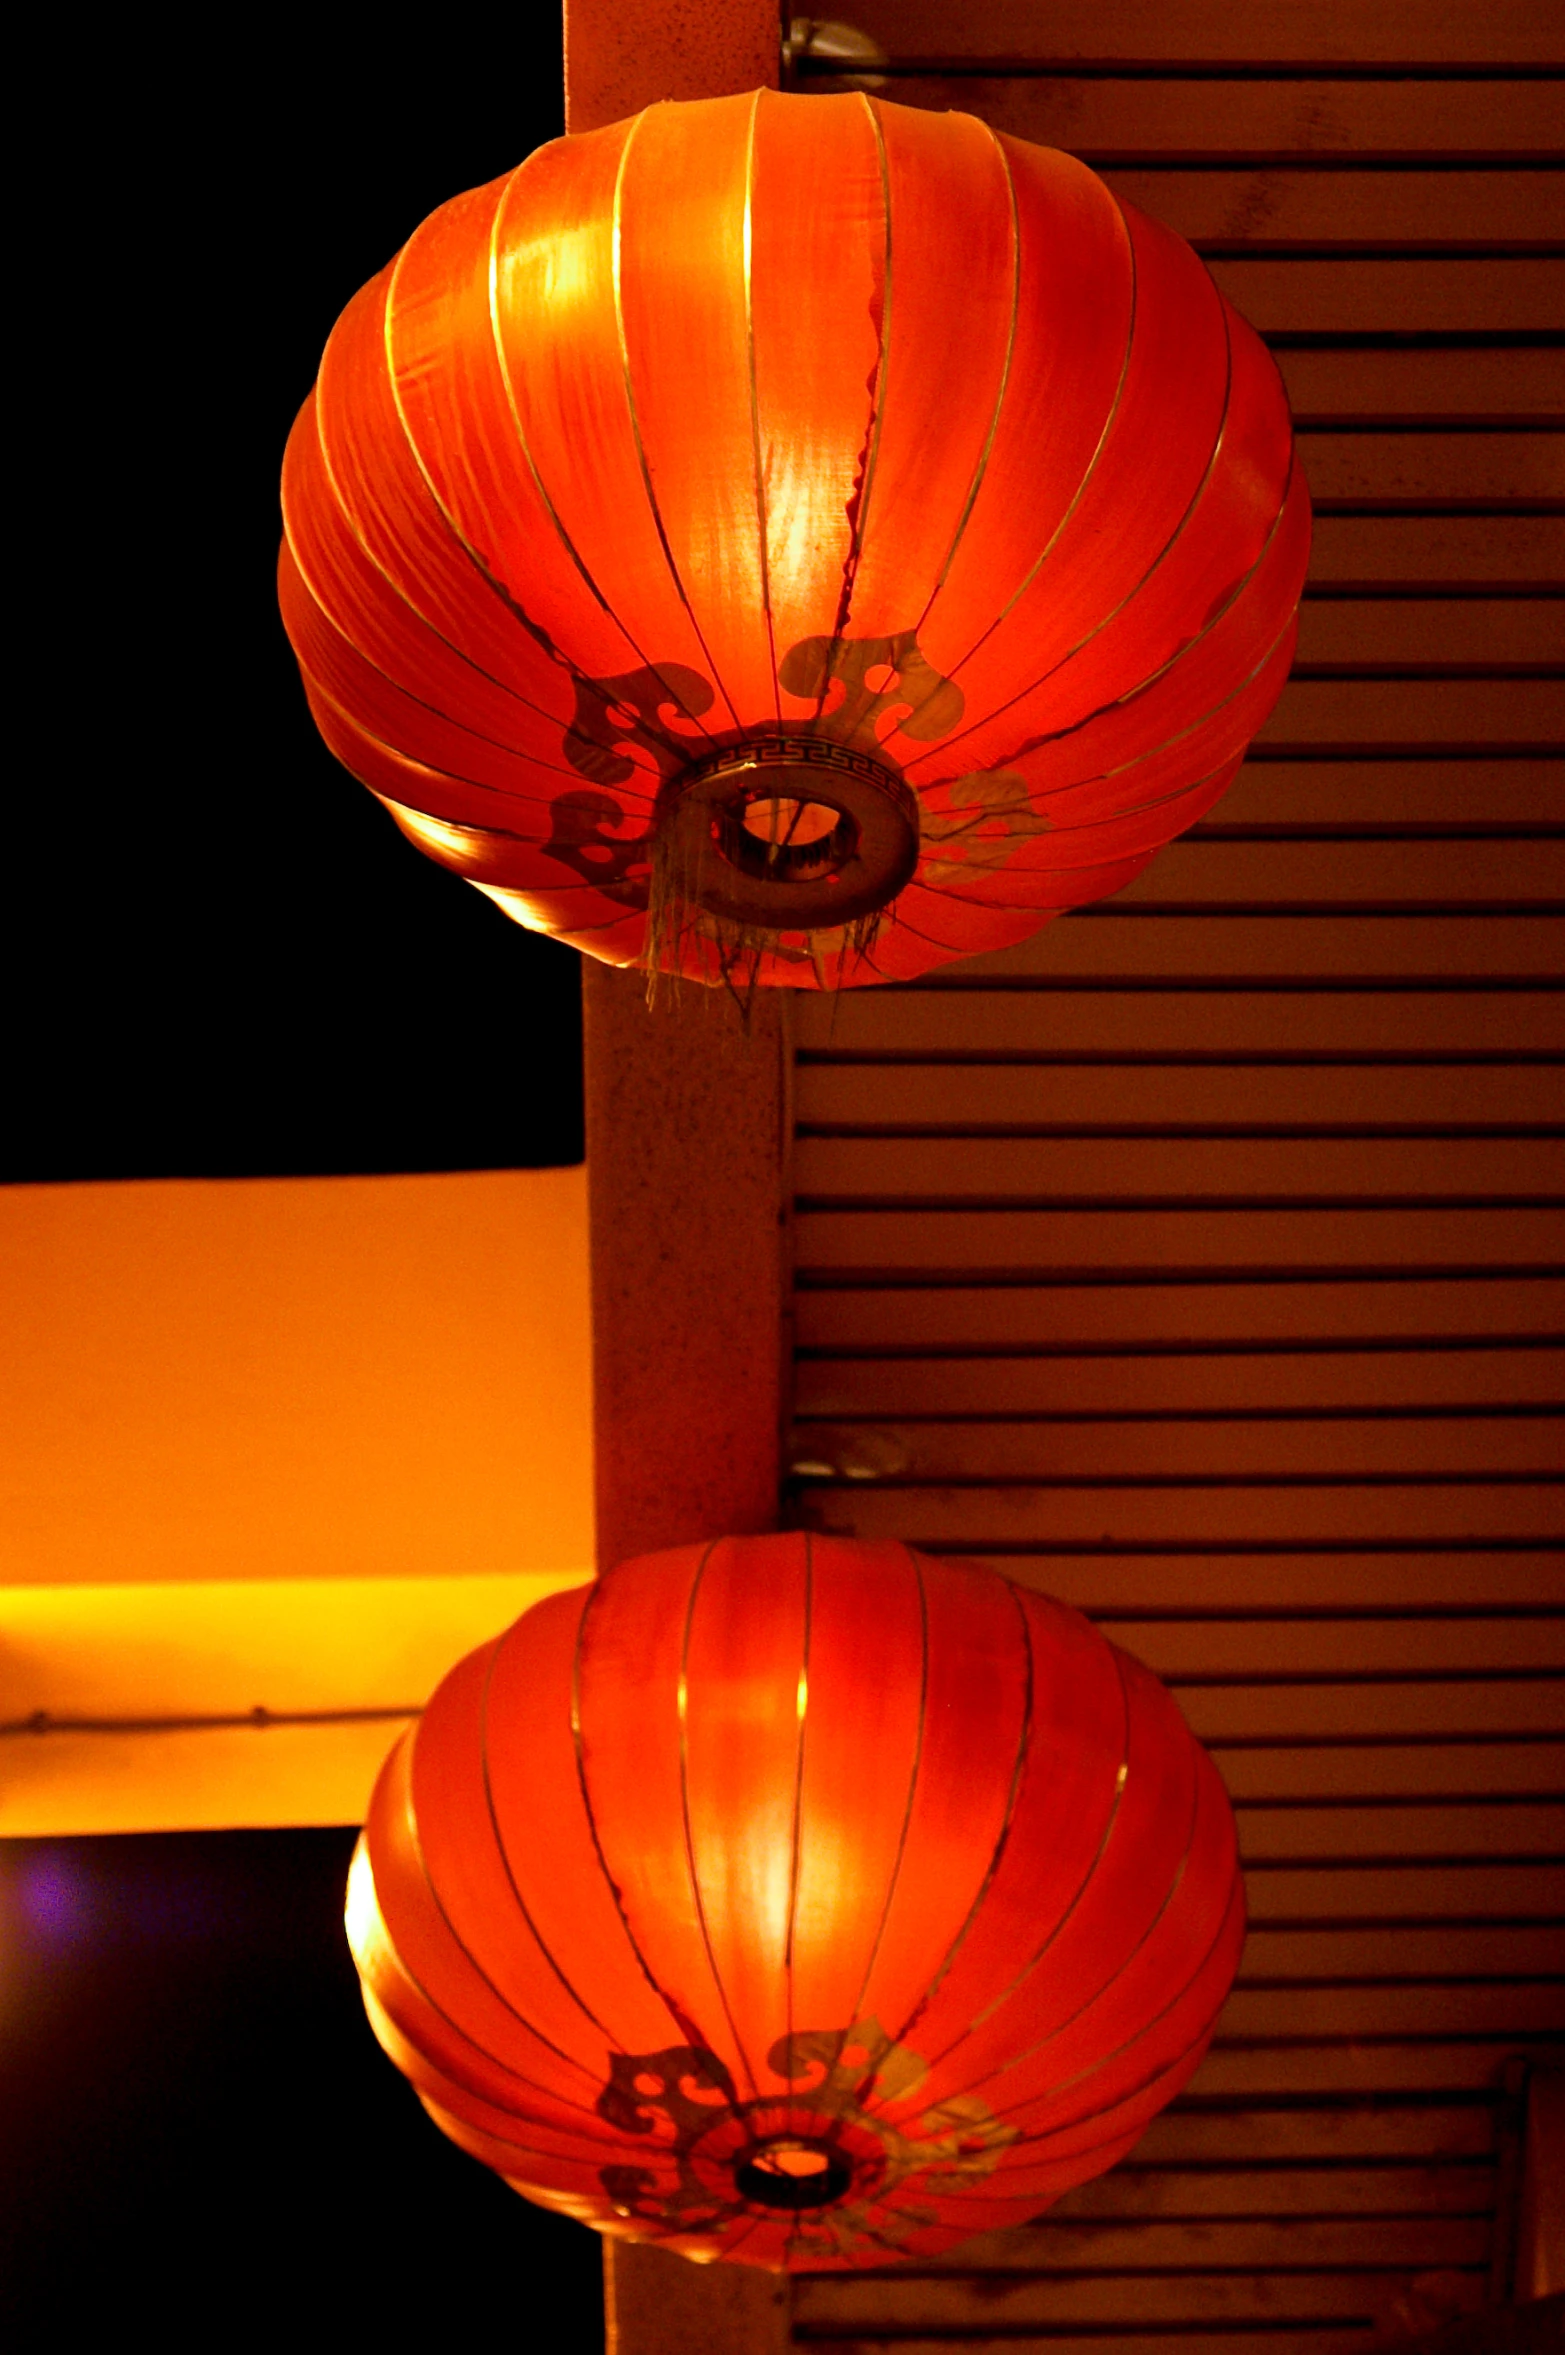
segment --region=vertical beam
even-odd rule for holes
[[[775,1525],[779,1479],[786,1292],[783,1249],[786,1040],[779,998],[763,995],[746,1030],[726,993],[667,989],[649,1010],[641,974],[584,962],[584,1045],[594,1361],[597,1539],[599,1568],[656,1546]],[[701,98],[778,85],[781,25],[776,0],[565,0],[567,130],[587,132],[665,98]],[[655,2246],[604,2243],[608,2355],[783,2355],[791,2339],[787,2284],[749,2267],[698,2268]]]
[[[778,992],[760,996],[747,1033],[727,992],[665,987],[649,1010],[642,973],[584,964],[584,1042],[593,1337],[597,1545],[599,1568],[662,1546],[776,1526],[784,1361],[784,1025]]]
[[[783,1156],[785,1059],[781,1010],[775,995],[762,993],[747,1030],[727,992],[670,987],[649,1010],[640,974],[584,962],[584,1045],[591,1252],[598,1555],[600,1567],[662,1545],[774,1526],[778,1493],[783,1365]],[[566,0],[565,26],[567,126],[588,131],[660,99],[700,97],[777,84],[781,62],[778,0]]]
[[[699,99],[779,86],[782,22],[777,0],[565,0],[566,119],[568,132],[583,132],[619,120],[661,99]]]
[[[606,2355],[788,2355],[791,2348],[790,2301],[786,2277],[731,2263],[700,2266],[654,2245],[610,2241],[605,2243]]]

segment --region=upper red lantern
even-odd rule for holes
[[[442,2129],[532,2198],[610,2232],[773,2267],[861,2266],[940,2251],[976,2232],[1020,2223],[1124,2154],[1198,2064],[1236,1968],[1245,1928],[1231,1812],[1221,1782],[1162,1685],[1071,1610],[981,1568],[935,1562],[900,1544],[785,1536],[729,1540],[652,1555],[541,1605],[450,1673],[381,1774],[350,1882],[349,1929],[375,2029]]]
[[[608,961],[812,986],[905,978],[951,958],[1020,941],[1053,914],[1118,889],[1222,792],[1286,679],[1309,537],[1309,507],[1276,367],[1189,249],[1067,156],[994,133],[979,120],[850,97],[758,95],[676,104],[541,149],[509,176],[442,206],[341,317],[285,462],[282,607],[322,733],[413,839],[520,919]]]

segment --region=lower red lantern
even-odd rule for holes
[[[647,1557],[542,1605],[452,1671],[383,1769],[350,1880],[348,1926],[375,2032],[444,2131],[528,2196],[607,2232],[776,2268],[854,2267],[937,2253],[977,2232],[1020,2223],[1124,2155],[1198,2065],[1237,1967],[1245,1926],[1232,1816],[1220,1779],[1160,1682],[1068,1608],[980,1568],[933,1561],[907,1547],[793,1535],[724,1540]]]

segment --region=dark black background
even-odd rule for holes
[[[355,1833],[324,1830],[23,1841],[0,1843],[0,2047],[5,2064],[0,2211],[0,2332],[15,2349],[74,2344],[109,2327],[153,2348],[501,2345],[519,2355],[603,2355],[600,2242],[592,2232],[533,2207],[443,2138],[370,2036],[341,1927],[343,1886]]]
[[[438,202],[505,169],[562,127],[558,21],[438,13],[423,21],[237,12],[201,35],[77,25],[84,56],[54,58],[12,101],[39,137],[36,175],[11,246],[21,399],[6,550],[12,603],[3,901],[7,965],[0,1176],[15,1181],[288,1175],[558,1164],[581,1157],[578,964],[415,853],[316,739],[276,614],[277,472],[284,439],[337,311]],[[603,2345],[597,2236],[531,2208],[439,2136],[368,2033],[340,1926],[349,1830],[0,1842],[0,2057],[4,2063],[1,2301],[65,2344],[89,2311],[157,2344],[385,2342],[501,2329],[509,2346],[566,2355]]]
[[[16,973],[8,990],[1,1175],[27,1180],[364,1172],[562,1163],[581,1156],[578,958],[518,928],[473,889],[420,857],[318,741],[276,612],[280,453],[337,312],[444,198],[496,175],[563,128],[558,17],[513,16],[509,34],[455,10],[399,37],[330,44],[313,15],[257,40],[258,15],[239,12],[223,49],[130,47],[100,56],[96,107],[47,158],[15,258],[27,277],[24,422],[12,449],[13,489],[37,498],[36,526],[7,535],[13,615],[3,895]]]

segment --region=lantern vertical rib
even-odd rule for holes
[[[483,1793],[488,1823],[507,1883],[526,1928],[563,1989],[613,2048],[619,2042],[572,1982],[540,1930],[519,1885],[496,1807],[490,1765],[488,1733],[490,1690],[501,1647],[497,1641],[491,1652],[486,1670],[479,1726],[479,1751]],[[516,2012],[534,2034],[556,2049],[535,2023]],[[452,1935],[481,1969],[453,1923]],[[436,1896],[426,1868],[425,1879]],[[443,1904],[440,1909],[449,1923],[450,1918]],[[409,1810],[416,1838],[416,1819]],[[502,1995],[508,2009],[517,2009]]]
[[[1075,489],[1041,550],[1015,590],[966,653],[954,661],[951,676],[958,676],[985,644],[999,631],[1033,584],[1094,484],[1122,409],[1135,344],[1140,297],[1139,272],[1135,244],[1127,229],[1126,237],[1129,284],[1129,296],[1123,356],[1113,399],[1104,417],[1101,430]]]
[[[1008,1587],[1008,1596],[1020,1625],[1025,1665],[1024,1704],[1002,1820],[988,1858],[966,1912],[914,2006],[895,2032],[897,2043],[904,2043],[936,1996],[979,1917],[1005,1855],[1017,1811],[1031,1748],[1035,1694],[1036,1659],[1029,1620],[1016,1589]]]
[[[552,662],[566,669],[578,688],[603,700],[602,690],[531,617],[489,567],[442,495],[411,424],[393,350],[393,316],[404,268],[417,243],[414,238],[395,259],[386,283],[380,343],[388,384],[404,443],[442,525],[477,577],[510,619]],[[591,594],[634,652],[634,643],[612,613],[563,526],[534,463],[517,415],[508,366],[495,323],[496,271],[496,226],[525,164],[496,182],[485,246],[487,305],[494,355],[509,405],[509,415],[517,447],[556,534]],[[365,543],[344,506],[345,521],[404,604],[409,601]],[[329,456],[323,448],[323,463],[331,476]],[[340,489],[332,478],[339,506],[343,505]],[[452,639],[453,650],[472,660]]]
[[[630,1922],[620,1885],[608,1862],[586,1772],[581,1711],[581,1683],[582,1651],[591,1612],[602,1593],[601,1584],[589,1590],[579,1616],[572,1658],[570,1694],[570,1723],[580,1793],[593,1850],[629,1948],[646,1983],[664,2007],[677,2032],[688,2039],[692,2033],[690,2016],[659,1981]]]
[[[742,729],[745,723],[725,681],[691,601],[668,531],[649,467],[636,392],[625,321],[623,268],[624,186],[636,140],[649,116],[646,111],[634,118],[621,151],[614,191],[612,222],[612,289],[627,412],[637,465],[652,521],[676,594],[690,618],[691,626],[709,667],[713,683],[726,706],[736,729]]]
[[[1134,757],[1114,768],[1094,772],[1083,780],[1070,780],[1052,789],[1055,794],[1079,790],[1082,783],[1096,783],[1109,776],[1128,774],[1131,769],[1145,764],[1191,736],[1240,699],[1266,671],[1295,628],[1295,618],[1291,613],[1273,640],[1262,651],[1251,668],[1221,698],[1175,732],[1148,747],[1138,750]],[[1116,699],[1054,733],[1027,740],[1013,758],[1053,745],[1069,744],[1082,730],[1118,710],[1121,699]],[[1038,798],[1047,799],[1051,789],[1041,789]],[[1171,671],[1179,657],[1175,657],[1165,668]]]
[[[692,1900],[702,1943],[715,1989],[753,2098],[759,2098],[760,2086],[746,2043],[723,1981],[711,1933],[696,1852],[690,1806],[688,1716],[690,1650],[699,1596],[719,1541],[714,1541],[703,1550],[690,1584],[683,1621],[677,1694],[679,1782],[682,1832]]]
[[[783,1964],[785,1976],[785,2032],[791,2049],[796,2027],[794,1949],[801,1856],[802,1807],[809,1704],[814,1588],[814,1551],[812,1535],[804,1533],[804,1606],[799,1669],[796,1690],[796,1755],[793,1781],[787,1907],[783,1947]],[[786,2113],[790,2132],[795,2128],[791,2079]]]
[[[1201,475],[1171,533],[1138,578],[1124,592],[1116,604],[1098,618],[1090,629],[1044,671],[1016,690],[1006,702],[970,720],[963,734],[969,735],[999,719],[1005,711],[1036,692],[1074,660],[1094,639],[1124,614],[1171,553],[1189,525],[1214,474],[1227,420],[1232,381],[1232,349],[1225,310],[1218,299],[1225,341],[1225,386],[1217,430]],[[1112,699],[1116,704],[1130,699],[1148,683],[1144,675]],[[971,655],[955,666],[953,676],[959,676]],[[1091,713],[1073,726],[1082,726],[1098,713]],[[908,763],[909,770],[918,765],[918,756]],[[1211,626],[1208,618],[1197,636]]]
[[[1032,1973],[1038,1969],[1088,1896],[1093,1881],[1111,1860],[1112,1832],[1122,1818],[1118,1802],[1096,1858],[1069,1908],[1059,1919],[1022,1974],[971,2022],[968,2028],[937,2056],[945,2061],[1021,1993]],[[1117,1959],[1116,1970],[1123,1970],[1145,1947],[1170,1910],[1189,1859],[1199,1806],[1200,1780],[1193,1777],[1187,1830],[1180,1856],[1158,1906],[1133,1946]],[[1079,2001],[1076,2011],[1057,2023],[1036,2045],[1006,2056],[1005,2062],[958,2087],[958,2092],[970,2092],[999,2072],[1033,2056],[1094,2007],[1113,1981],[1113,1973]]]
[[[1228,1904],[1199,1963],[1189,1977],[1167,1999],[1161,2008],[1139,2024],[1136,2035],[1125,2040],[1122,2044],[1095,2058],[1090,2066],[1077,2072],[1075,2076],[1063,2079],[1051,2087],[1051,2098],[1056,2098],[1110,2067],[1173,2011],[1197,1984],[1212,1960],[1221,1950],[1242,1900],[1242,1894],[1237,1884],[1230,1895]],[[1198,2042],[1214,2028],[1222,2002],[1226,2001],[1227,1988],[1225,1983],[1220,2001],[1202,2022],[1192,2043]],[[1030,2052],[1017,2055],[1016,2061],[1024,2061],[1043,2048],[1050,2039],[1046,2039]],[[1101,1990],[1082,2009],[1083,2013],[1099,2000]],[[1075,2021],[1062,2022],[1058,2034]],[[1001,2068],[1009,2068],[1015,2064],[1008,2058]],[[1032,2105],[1024,2102],[1015,2106],[1024,2109]],[[1149,2082],[1154,2082],[1159,2070]]]
[[[1109,1854],[1114,1832],[1119,1823],[1130,1773],[1130,1757],[1133,1740],[1133,1713],[1122,1665],[1115,1659],[1124,1706],[1123,1729],[1124,1750],[1116,1776],[1112,1801],[1097,1848],[1067,1903],[1056,1915],[1040,1945],[1005,1987],[996,1991],[988,2004],[975,2014],[937,2057],[943,2060],[973,2036],[1025,1984],[1078,1912],[1092,1883]]]
[[[850,542],[844,561],[840,598],[831,636],[838,646],[848,637],[857,573],[866,539],[887,398],[893,307],[895,253],[889,166],[876,102],[860,92],[859,97],[872,130],[881,186],[883,238],[879,301],[874,312],[877,341],[876,361],[869,385],[870,407],[851,506]],[[814,716],[821,719],[830,678],[829,668],[824,674]]]
[[[540,718],[547,718],[541,707],[499,677],[434,617],[414,603],[404,582],[393,576],[381,554],[371,543],[344,490],[342,478],[321,428],[321,400],[318,394],[305,404],[311,427],[291,440],[285,474],[285,541],[305,587],[329,626],[343,636],[342,623],[314,570],[301,528],[318,522],[308,495],[308,480],[290,480],[290,468],[296,453],[302,466],[306,450],[314,451],[337,525],[359,550],[365,563],[377,575],[397,607],[446,646],[456,661]],[[416,446],[403,429],[408,451],[425,485],[437,523],[463,561],[491,594],[495,587],[433,490]],[[394,682],[394,674],[359,645],[354,650],[385,678]],[[382,300],[380,341],[384,342],[390,286]],[[324,392],[332,354],[329,346],[320,392]],[[512,623],[521,618],[513,608],[506,608]],[[433,712],[439,708],[416,696]]]
[[[487,247],[490,333],[517,443],[556,534],[587,589],[645,670],[656,668],[652,656],[603,589],[563,521],[557,502],[537,463],[521,415],[514,376],[502,326],[499,292],[500,259],[499,242],[502,223],[507,217],[512,197],[522,186],[530,157],[506,180],[496,206]],[[669,700],[706,735],[699,710],[693,710],[682,699],[676,687],[667,683]],[[625,124],[619,167],[622,171],[625,153],[640,116]],[[588,678],[588,684],[603,698],[604,692],[598,681]],[[670,742],[671,755],[680,757],[678,748]]]
[[[590,2089],[591,2081],[577,2059],[522,2014],[483,1968],[453,1924],[417,1842],[416,1824],[410,1811],[408,1821],[410,1840],[428,1899],[453,1940],[511,2015],[573,2074],[581,2074]],[[589,2120],[595,2114],[592,2104],[525,2076],[489,2046],[482,2044],[471,2026],[454,2017],[449,2006],[440,2002],[400,1951],[395,1957],[401,1974],[427,2009],[531,2092],[568,2104]],[[560,1973],[561,1984],[588,2017],[592,2016],[577,1992]],[[368,1869],[367,1853],[362,1844],[354,1860],[353,1875]],[[379,1900],[371,1879],[369,1896],[378,1909]],[[350,1926],[352,1919],[352,1878],[350,1874]]]
[[[1005,181],[1011,221],[1012,261],[1009,318],[1006,348],[989,427],[956,528],[936,578],[914,625],[916,634],[922,633],[946,582],[984,484],[1004,408],[1014,359],[1021,297],[1021,259],[1019,207],[1005,142],[986,124]]]
[[[928,1712],[929,1680],[929,1622],[927,1590],[918,1556],[907,1548],[909,1564],[917,1584],[920,1621],[920,1683],[916,1738],[896,1851],[877,1927],[850,2015],[854,2022],[862,2017],[901,1878],[923,1762]]]
[[[644,663],[645,653],[607,599],[564,524],[533,455],[517,402],[515,385],[499,320],[499,232],[509,199],[527,167],[525,161],[504,183],[495,205],[487,246],[489,323],[495,359],[507,399],[508,411],[519,451],[538,490],[539,497],[562,546],[592,596],[624,637],[627,645]]]
[[[777,676],[779,662],[771,597],[770,522],[762,451],[755,343],[754,276],[754,209],[757,137],[762,92],[756,92],[747,128],[743,233],[744,306],[751,445],[761,573],[761,594],[772,679],[772,713],[779,730],[782,726],[781,699]]]

